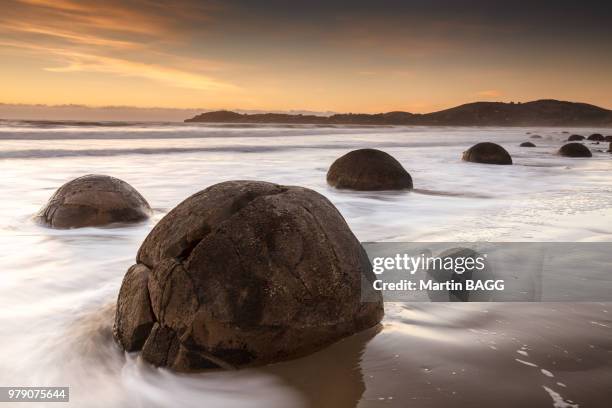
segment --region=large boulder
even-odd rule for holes
[[[520,144],[520,147],[536,147],[536,145],[534,143],[530,142],[524,142]]]
[[[605,137],[601,134],[597,133],[593,134],[591,134],[587,139],[587,140],[594,141],[605,141]]]
[[[489,142],[481,142],[471,147],[463,153],[462,159],[466,161],[478,163],[504,165],[512,165],[512,159],[509,153],[501,146],[497,144]]]
[[[378,324],[384,314],[381,294],[372,289],[362,292],[361,284],[375,279],[367,255],[339,212],[325,197],[309,189],[254,181],[229,181],[212,186],[188,198],[172,210],[155,226],[138,251],[137,264],[128,270],[120,290],[113,336],[128,351],[142,350],[142,358],[156,366],[165,366],[178,371],[191,371],[215,367],[230,368],[275,362],[310,353],[349,335]]]
[[[581,135],[574,134],[570,136],[569,136],[567,140],[570,141],[580,141],[585,139],[585,137]]]
[[[580,143],[568,143],[559,148],[558,154],[562,156],[573,157],[592,157],[591,151],[584,145]]]
[[[37,219],[46,225],[59,229],[106,225],[116,223],[130,223],[142,221],[148,218],[151,213],[151,208],[145,199],[129,184],[119,179],[104,175],[87,175],[75,179],[65,184],[58,189],[43,208],[38,212]]]
[[[327,181],[329,185],[341,189],[348,189],[366,191],[395,190],[412,189],[413,185],[411,176],[396,159],[387,153],[376,149],[359,149],[348,153],[334,161],[327,173]]]

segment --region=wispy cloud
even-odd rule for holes
[[[178,16],[158,10],[146,11],[157,6],[137,3],[119,2],[111,4],[90,3],[67,0],[18,0],[9,12],[0,17],[0,34],[3,38],[0,45],[47,58],[53,66],[43,68],[47,71],[60,73],[89,72],[146,79],[170,86],[196,90],[238,90],[237,86],[204,73],[208,71],[215,71],[220,63],[209,61],[203,58],[190,58],[168,53],[165,48],[170,40],[180,34],[181,29],[175,25],[186,22],[185,10],[180,10]],[[208,17],[199,9],[190,16],[203,23]],[[185,64],[185,59],[191,60],[192,64]]]
[[[495,98],[503,96],[503,92],[499,90],[494,89],[490,89],[488,90],[484,90],[476,92],[475,96],[482,97],[486,97]]]

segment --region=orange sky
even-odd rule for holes
[[[477,100],[523,101],[548,98],[587,102],[612,109],[612,37],[609,25],[609,8],[604,2],[580,3],[580,9],[573,10],[570,2],[551,2],[522,11],[502,2],[488,8],[485,2],[442,1],[382,1],[372,8],[371,2],[279,2],[218,1],[200,2],[25,0],[4,2],[0,19],[0,103],[147,106],[185,108],[287,110],[374,112],[394,110],[429,112]]]

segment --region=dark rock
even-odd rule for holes
[[[463,153],[462,159],[465,161],[489,164],[508,165],[512,165],[512,159],[508,152],[504,148],[497,144],[489,142],[482,142],[471,147]]]
[[[327,174],[327,182],[332,186],[341,189],[349,189],[365,191],[394,190],[412,189],[413,185],[411,176],[402,166],[399,162],[390,155],[382,151],[374,149],[361,149],[352,151],[337,159],[331,166]]]
[[[606,151],[612,153],[612,142],[610,142],[608,151]]]
[[[605,140],[604,136],[598,133],[597,133],[590,135],[587,139],[587,140],[594,141],[605,141]]]
[[[120,290],[117,305],[117,309],[113,331],[115,337],[121,345],[127,351],[133,351],[141,349],[151,330],[155,321],[149,301],[149,292],[147,287],[150,273],[150,270],[145,266],[141,264],[136,264],[129,269],[124,277]]]
[[[137,222],[147,219],[151,212],[151,208],[145,199],[129,184],[119,179],[103,175],[86,175],[73,180],[60,187],[37,215],[37,219],[43,223],[54,228],[76,228],[90,226],[98,226],[116,223],[128,223]]]
[[[543,137],[540,135],[531,135],[530,138],[533,139],[540,139]]]
[[[607,135],[609,136],[605,136],[605,141],[608,142],[612,142],[612,135]]]
[[[558,154],[563,156],[572,157],[592,157],[592,153],[590,151],[587,147],[580,143],[569,143],[564,145],[559,149]]]
[[[585,137],[581,135],[574,134],[570,136],[569,136],[567,140],[570,141],[580,141],[585,139]]]
[[[133,318],[149,307],[155,321],[142,348],[142,357],[154,365],[165,366],[178,371],[191,371],[214,367],[229,368],[270,363],[310,353],[349,335],[378,324],[383,315],[382,297],[367,284],[362,294],[362,277],[372,282],[374,278],[367,255],[336,208],[323,196],[309,189],[251,181],[231,181],[212,186],[188,198],[167,214],[154,228],[142,244],[137,256],[137,265],[128,270],[118,301],[115,335],[121,346],[143,319]],[[133,282],[138,282],[141,293],[148,291],[149,297],[139,296],[133,301],[123,298],[135,292]],[[135,271],[150,271],[147,284],[133,277]],[[362,295],[373,301],[362,302]]]
[[[520,147],[536,147],[536,145],[531,142],[524,142],[520,144]]]

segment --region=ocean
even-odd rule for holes
[[[546,407],[609,406],[612,380],[612,303],[385,303],[386,314],[382,326],[350,337],[310,356],[265,367],[185,375],[150,367],[133,354],[125,354],[115,345],[111,335],[113,307],[123,277],[144,237],[169,210],[192,194],[220,181],[252,179],[311,188],[328,197],[338,208],[357,237],[364,242],[612,242],[612,158],[607,143],[589,145],[593,158],[575,159],[553,155],[570,134],[612,133],[612,129],[310,126],[104,122],[0,121],[0,247],[2,251],[0,277],[0,386],[69,386],[72,407],[169,407],[173,406],[276,407],[404,407],[541,406]],[[112,175],[130,183],[149,201],[155,212],[151,220],[131,227],[54,230],[36,224],[32,218],[60,185],[76,177],[91,173]],[[326,171],[334,160],[352,149],[375,147],[391,154],[410,172],[416,189],[411,192],[356,192],[335,190],[326,185]],[[462,152],[481,140],[503,145],[513,157],[513,166],[491,166],[460,161]],[[520,142],[532,140],[537,148],[519,148]],[[543,136],[533,140],[528,133]]]

